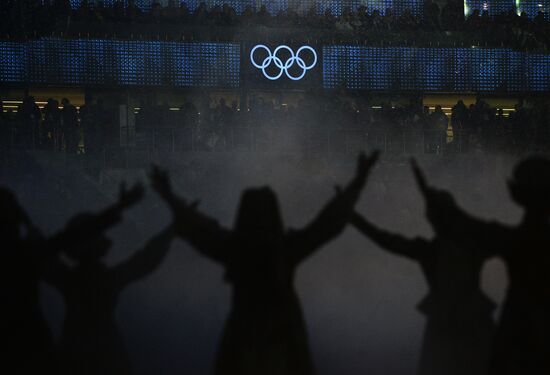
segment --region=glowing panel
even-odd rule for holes
[[[154,86],[201,87],[238,87],[240,82],[240,48],[237,44],[205,43],[185,43],[149,41],[95,40],[45,38],[26,42],[0,42],[0,83],[22,83],[64,85]]]
[[[328,10],[334,15],[340,15],[347,8],[354,10],[361,6],[366,6],[369,13],[373,10],[377,10],[384,14],[388,8],[391,8],[394,14],[402,14],[406,9],[410,10],[413,14],[421,14],[422,8],[422,0],[312,0],[211,0],[205,3],[208,7],[228,5],[234,8],[239,15],[248,7],[257,10],[264,5],[270,14],[275,15],[283,11],[291,11],[303,14],[313,9],[316,13],[321,14]],[[155,0],[135,0],[135,4],[143,11],[149,11]],[[189,9],[193,11],[199,6],[202,0],[185,0],[181,1],[186,4]],[[73,9],[77,9],[82,4],[82,0],[69,0]],[[113,7],[117,0],[104,0],[104,5],[107,7]],[[162,0],[158,2],[165,7],[168,3],[168,0]],[[128,0],[122,1],[126,7]],[[176,7],[180,2],[176,1]],[[93,6],[94,1],[90,1]]]
[[[526,57],[526,73],[529,91],[550,91],[550,55],[533,54]]]
[[[267,46],[262,44],[258,44],[251,49],[250,56],[250,63],[256,68],[262,71],[263,76],[269,80],[276,81],[284,76],[293,81],[298,81],[304,78],[308,70],[312,69],[316,66],[318,59],[317,53],[313,47],[306,45],[299,47],[296,51],[287,45],[279,45],[272,50]],[[256,51],[258,51],[266,53],[265,57],[258,59]],[[306,54],[310,54],[311,60],[309,63],[303,59]],[[279,53],[281,52],[289,54],[286,58],[282,57]],[[274,71],[271,75],[268,70],[271,66]],[[294,67],[294,72],[291,71]]]
[[[422,49],[417,49],[416,56],[414,63],[416,69],[412,71],[413,75],[409,74],[410,69],[404,74],[402,79],[407,80],[413,78],[416,85],[411,89],[427,91],[446,91],[451,89],[450,81],[452,80],[452,76],[448,75],[451,70],[450,66],[452,59],[452,49],[436,48],[424,48]]]
[[[4,82],[7,83],[13,83],[24,82],[26,79],[26,71],[25,67],[26,63],[26,50],[23,44],[15,42],[0,41],[0,83]]]
[[[334,88],[345,87],[349,89],[359,89],[389,91],[398,90],[428,92],[514,92],[550,90],[550,55],[528,54],[507,49],[453,48],[387,48],[348,46],[324,46],[323,51],[323,84],[325,88]]]
[[[464,4],[465,14],[470,15],[474,10],[478,10],[481,14],[483,11],[487,11],[490,15],[494,15],[507,12],[511,10],[516,10],[515,0],[465,0]]]
[[[474,91],[495,91],[504,89],[503,85],[506,81],[505,70],[503,66],[506,51],[501,49],[484,49],[476,48],[471,50],[471,73],[472,77],[471,88]]]
[[[538,12],[543,12],[546,20],[550,19],[550,0],[520,0],[517,5],[518,12],[524,12],[530,17],[528,18],[533,18],[537,16]]]

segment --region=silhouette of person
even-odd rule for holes
[[[120,198],[118,203],[80,223],[67,228],[50,238],[45,238],[33,224],[18,203],[12,192],[0,187],[0,236],[4,248],[0,255],[1,259],[0,294],[3,304],[0,314],[0,326],[5,345],[3,351],[5,357],[0,365],[1,372],[14,374],[49,373],[57,370],[57,362],[49,329],[40,309],[38,284],[43,275],[45,264],[58,252],[84,242],[113,225],[119,220],[121,211],[137,202],[141,198],[142,188],[138,186],[128,191],[122,187]],[[21,230],[24,226],[27,235],[22,237]]]
[[[293,281],[297,266],[320,247],[341,233],[350,218],[353,208],[366,182],[367,176],[377,157],[376,153],[369,158],[360,155],[356,176],[347,187],[336,195],[310,224],[301,230],[284,230],[276,194],[268,187],[244,190],[233,230],[224,229],[216,221],[197,211],[197,203],[191,204],[173,194],[167,173],[154,169],[152,176],[153,186],[170,206],[174,215],[176,233],[189,242],[202,254],[222,264],[226,268],[225,280],[233,286],[232,307],[221,342],[215,369],[216,375],[258,375],[299,375],[314,374],[314,369],[308,346],[304,321]]]
[[[451,224],[453,238],[475,248],[496,252],[504,261],[508,269],[509,285],[500,320],[497,329],[489,373],[502,375],[515,374],[550,374],[550,275],[548,271],[550,267],[550,229],[549,225],[550,209],[550,161],[540,157],[532,157],[522,161],[516,166],[508,185],[513,200],[524,208],[525,212],[522,222],[517,227],[511,227],[495,222],[489,222],[473,217],[462,210],[447,191],[435,189],[423,182],[425,195],[430,205],[438,208]],[[424,180],[419,169],[416,173]]]
[[[63,109],[61,111],[61,115],[65,140],[66,151],[69,153],[76,154],[78,150],[80,139],[80,131],[78,119],[78,110],[74,105],[70,103],[69,99],[63,97],[62,102]]]
[[[117,328],[114,314],[119,295],[126,286],[151,274],[160,264],[169,250],[172,237],[172,228],[169,227],[151,239],[146,246],[124,262],[112,267],[107,267],[101,260],[108,252],[112,242],[100,233],[82,245],[69,249],[65,253],[76,265],[71,267],[60,258],[54,259],[44,279],[57,288],[65,299],[66,313],[60,341],[60,351],[64,373],[71,374],[93,374],[97,375],[120,374],[131,374],[131,367],[124,346],[123,339]],[[89,221],[89,214],[81,214],[72,220],[68,227],[74,225],[79,226],[82,221]]]
[[[484,262],[491,255],[456,242],[449,233],[448,223],[444,215],[428,203],[426,215],[435,232],[435,237],[430,240],[420,237],[411,239],[382,230],[356,213],[352,216],[351,223],[374,242],[391,253],[406,257],[419,263],[429,287],[429,294],[418,306],[419,310],[426,315],[427,320],[417,375],[440,375],[487,374],[489,360],[494,332],[494,326],[492,315],[495,305],[480,289],[480,276]],[[418,183],[424,193],[422,182],[419,176]]]

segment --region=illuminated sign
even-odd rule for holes
[[[306,72],[314,67],[317,63],[317,54],[313,48],[309,46],[301,46],[295,54],[293,49],[286,45],[277,46],[272,53],[270,48],[264,45],[256,45],[251,49],[250,56],[251,65],[261,70],[265,78],[273,81],[280,79],[284,73],[290,79],[294,81],[298,81],[305,77]],[[256,55],[258,50],[264,50],[266,54],[260,62],[256,61]],[[301,54],[305,55],[307,51],[312,59],[308,65]],[[286,52],[285,57],[281,56],[281,52]],[[269,71],[270,67],[274,71]]]
[[[187,43],[171,41],[157,41],[43,38],[24,41],[0,40],[0,88],[23,85],[42,86],[113,87],[149,86],[170,88],[201,87],[306,90],[319,88],[382,91],[447,92],[550,92],[550,53],[528,53],[507,48],[440,48],[384,47],[349,45],[304,45],[212,43]]]

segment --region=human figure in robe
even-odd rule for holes
[[[276,194],[268,187],[250,189],[243,191],[234,229],[230,230],[223,228],[213,219],[199,212],[195,205],[173,194],[167,174],[157,169],[152,174],[153,186],[170,207],[174,216],[176,233],[186,240],[202,254],[225,266],[225,280],[233,286],[232,305],[221,341],[214,373],[218,375],[310,375],[315,373],[308,345],[304,320],[294,285],[294,278],[298,265],[322,246],[341,233],[349,220],[354,206],[366,182],[367,176],[377,157],[376,153],[369,157],[359,156],[356,177],[325,206],[318,216],[305,228],[298,230],[284,230]]]
[[[455,241],[449,233],[451,229],[445,215],[438,211],[438,207],[427,204],[426,215],[434,230],[435,236],[431,240],[421,237],[409,238],[382,230],[355,212],[350,222],[361,232],[382,248],[394,254],[405,257],[417,262],[420,266],[429,288],[429,294],[417,307],[426,317],[426,322],[420,359],[417,371],[417,375],[461,375],[465,374],[480,375],[487,374],[495,327],[492,316],[495,305],[481,290],[480,279],[483,266],[490,254]],[[424,192],[421,176],[417,175],[420,188]]]
[[[544,374],[550,373],[550,227],[550,160],[540,157],[530,157],[520,162],[515,168],[508,185],[512,199],[524,209],[523,220],[516,226],[510,226],[492,221],[486,221],[472,216],[461,209],[447,191],[436,189],[426,183],[419,169],[416,173],[422,181],[424,193],[429,203],[445,216],[453,229],[451,233],[455,241],[460,241],[481,251],[495,252],[505,262],[508,273],[509,285],[497,329],[489,373],[493,375]]]
[[[59,369],[51,334],[40,307],[38,285],[43,276],[47,262],[59,252],[85,242],[118,222],[122,211],[137,202],[142,197],[142,188],[137,186],[128,191],[122,187],[119,201],[98,214],[90,215],[88,219],[77,225],[73,225],[49,238],[44,237],[32,223],[11,191],[0,187],[0,237],[2,241],[2,250],[0,254],[0,297],[2,301],[2,309],[0,309],[0,331],[5,344],[2,353],[3,358],[0,362],[0,373],[16,374],[53,373]],[[21,234],[21,229],[25,229],[25,235]]]
[[[120,293],[129,285],[149,275],[157,269],[169,250],[173,232],[170,226],[150,240],[146,246],[124,262],[108,268],[102,260],[107,254],[112,243],[102,232],[82,245],[68,249],[64,254],[77,265],[71,267],[59,257],[55,260],[46,274],[45,280],[57,288],[65,300],[66,312],[60,342],[60,351],[63,373],[74,375],[124,375],[132,372],[122,337],[116,324],[115,311]],[[81,222],[89,220],[89,214],[81,214],[68,225],[79,226]]]

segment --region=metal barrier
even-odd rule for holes
[[[433,130],[421,130],[390,133],[382,130],[367,130],[359,128],[340,129],[328,128],[305,128],[271,127],[264,126],[252,127],[234,127],[205,129],[197,127],[176,129],[172,128],[163,128],[151,130],[147,136],[137,137],[151,140],[148,144],[140,143],[138,148],[146,148],[151,151],[172,152],[246,152],[299,153],[313,154],[356,153],[363,150],[380,150],[384,152],[395,154],[412,154],[431,153],[436,154],[461,152],[468,148],[463,144],[468,142],[470,136],[465,132],[456,132],[452,138],[448,139],[445,131]]]
[[[185,153],[263,153],[304,155],[314,157],[346,154],[354,155],[361,151],[379,150],[390,156],[401,156],[427,154],[435,155],[465,153],[478,149],[479,143],[475,134],[464,131],[454,132],[450,138],[446,131],[433,130],[387,131],[380,129],[346,128],[348,129],[307,127],[299,128],[268,126],[252,126],[220,127],[192,126],[194,127],[160,127],[136,133],[135,143],[132,147],[106,146],[93,152],[87,152],[85,143],[79,151],[81,158],[90,169],[148,167],[153,160]],[[53,136],[53,142],[46,148],[52,152],[66,152],[66,148],[57,144],[57,137]],[[22,147],[16,142],[12,142],[11,147]],[[36,147],[34,143],[28,147]]]

